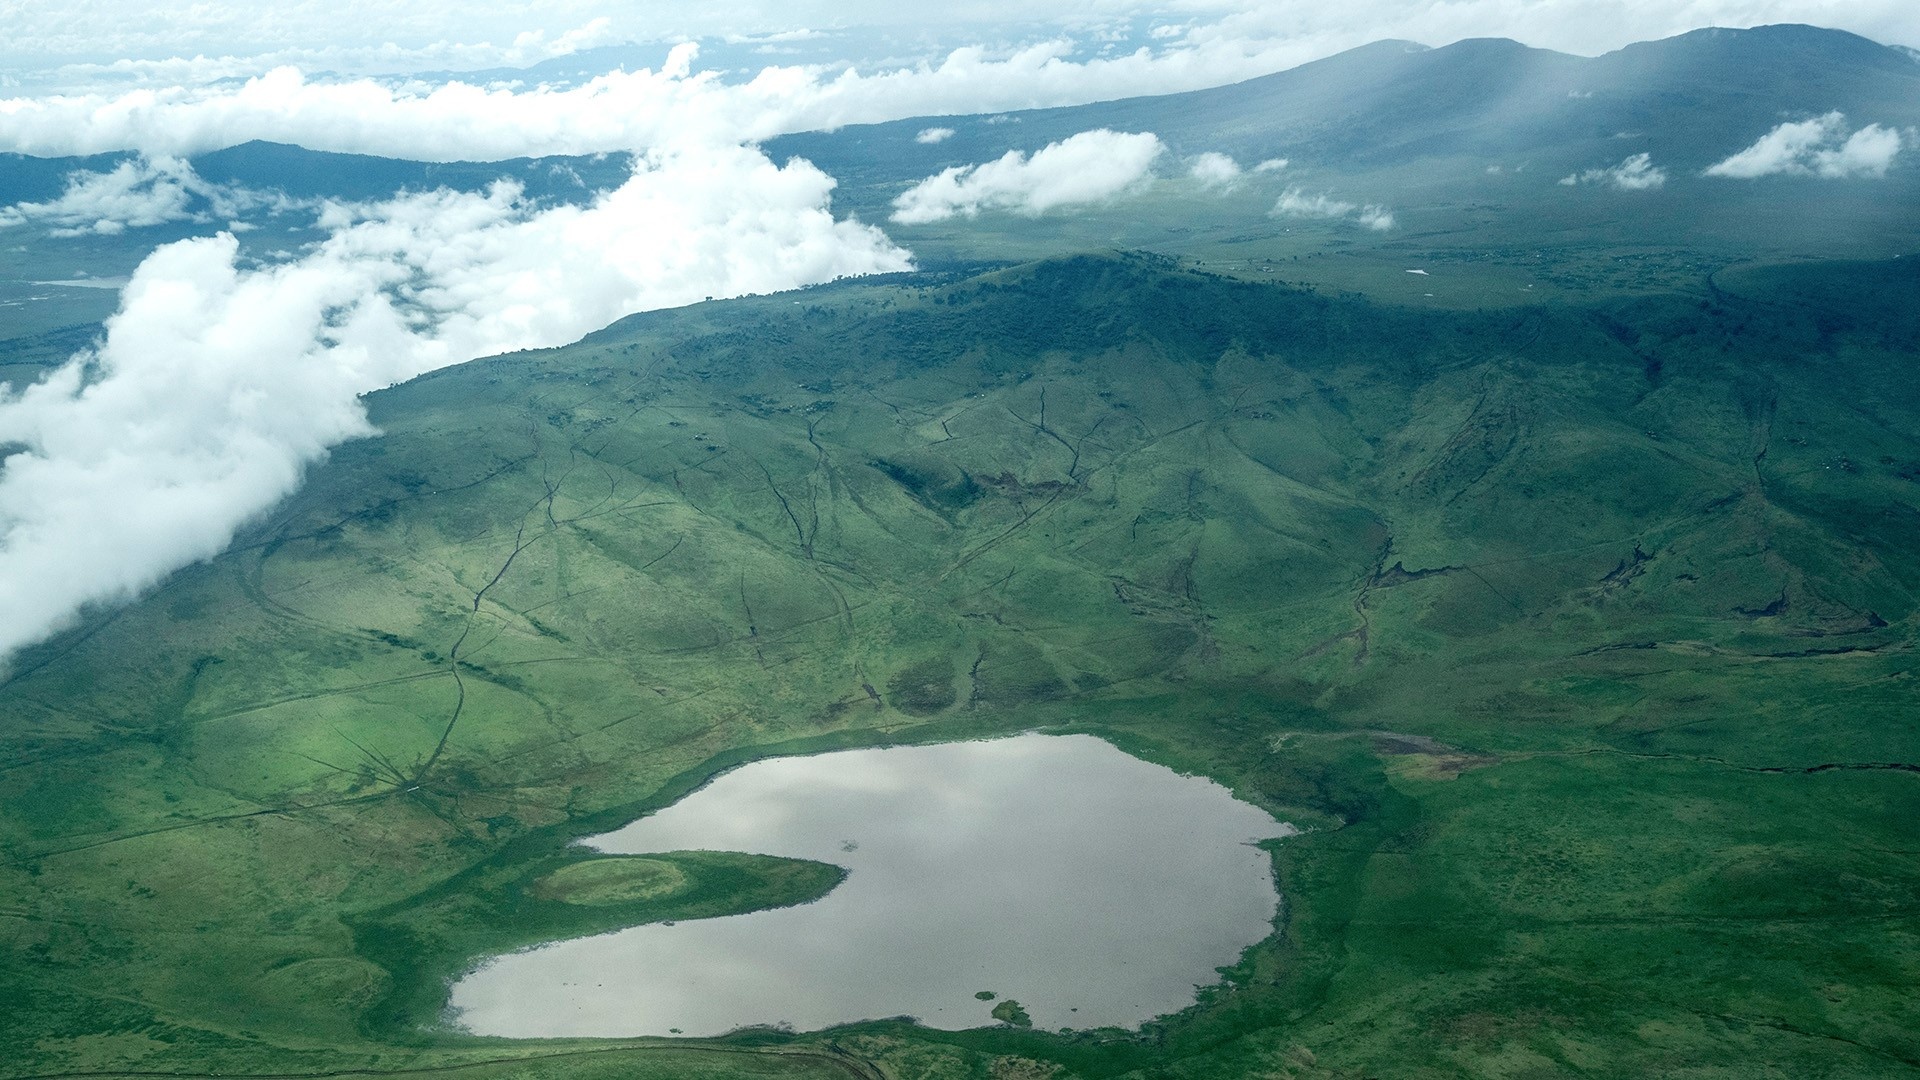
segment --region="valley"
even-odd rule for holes
[[[1732,1075],[1754,1060],[1791,1075],[1877,1076],[1915,1067],[1917,731],[1912,723],[1915,589],[1920,586],[1918,261],[1732,266],[1691,287],[1432,308],[1220,272],[1213,260],[1105,252],[870,279],[637,315],[571,345],[453,366],[367,398],[377,436],[345,443],[225,553],[17,657],[0,690],[13,741],[0,782],[0,916],[10,940],[0,987],[5,1075],[939,1076],[1504,1075],[1559,1071]],[[718,1040],[517,1041],[466,1036],[441,1023],[447,976],[473,958],[634,924],[780,906],[830,891],[836,872],[806,860],[663,856],[692,890],[570,906],[539,891],[593,855],[569,844],[675,802],[727,768],[767,757],[1019,734],[1092,734],[1144,760],[1207,778],[1305,834],[1269,849],[1282,905],[1272,929],[1189,1008],[1141,1027],[1056,1033],[1005,1024],[951,1032],[881,1019],[816,1033],[749,1029]]]

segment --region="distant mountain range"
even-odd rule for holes
[[[850,184],[906,180],[1100,127],[1154,132],[1178,153],[1221,151],[1250,162],[1280,156],[1350,171],[1378,169],[1430,158],[1510,159],[1523,154],[1545,166],[1569,168],[1644,150],[1668,166],[1695,172],[1737,152],[1779,123],[1840,110],[1853,124],[1920,125],[1920,63],[1912,49],[1882,45],[1850,33],[1798,24],[1742,30],[1705,29],[1588,58],[1528,47],[1507,39],[1471,39],[1436,49],[1401,41],[1381,41],[1266,77],[1206,90],[1064,108],[940,119],[955,134],[933,146],[914,141],[930,122],[924,118],[790,136],[768,144],[771,152],[804,156]]]
[[[1586,58],[1490,38],[1434,48],[1403,41],[1382,41],[1269,76],[1200,91],[1007,113],[915,118],[778,137],[764,146],[775,161],[804,157],[837,179],[833,210],[871,222],[887,222],[901,193],[924,178],[1100,128],[1155,134],[1172,152],[1156,166],[1160,177],[1185,172],[1187,159],[1206,151],[1230,154],[1246,169],[1273,158],[1288,164],[1235,192],[1164,183],[1155,199],[1032,217],[995,213],[928,226],[887,224],[926,266],[954,268],[1114,247],[1247,265],[1363,246],[1394,259],[1499,255],[1514,267],[1605,249],[1604,265],[1621,267],[1619,247],[1655,250],[1683,277],[1752,259],[1887,258],[1920,250],[1920,53],[1835,30],[1783,24],[1747,30],[1706,29]],[[581,203],[630,176],[631,157],[621,154],[484,162],[425,163],[254,142],[196,157],[192,166],[206,181],[312,199],[378,200],[406,190],[481,190],[509,176],[541,203]],[[1702,175],[1780,126],[1835,115],[1817,131],[1828,149],[1872,124],[1899,146],[1888,166],[1821,180],[1809,166],[1757,180]],[[199,219],[112,235],[35,245],[13,277],[123,276],[158,243],[215,228],[221,220],[202,212]],[[0,206],[58,198],[72,170],[108,171],[131,154],[46,159],[0,154]],[[1275,221],[1275,198],[1292,186],[1328,206],[1385,206],[1398,224],[1372,233],[1350,222]],[[263,254],[299,241],[311,217],[297,214],[243,241]],[[74,301],[35,332],[104,318],[111,293]],[[1605,268],[1589,261],[1562,277],[1590,282]],[[950,129],[940,140],[920,140],[928,128]]]
[[[1389,169],[1426,159],[1527,160],[1540,168],[1582,168],[1644,151],[1666,167],[1693,173],[1736,152],[1779,123],[1840,110],[1854,126],[1876,123],[1898,128],[1920,125],[1920,52],[1842,32],[1797,24],[1742,30],[1704,29],[1590,58],[1532,48],[1507,39],[1471,39],[1436,49],[1405,41],[1381,41],[1272,75],[1206,90],[1011,113],[912,119],[779,137],[766,145],[774,158],[806,157],[839,179],[858,204],[860,188],[897,186],[948,168],[1038,147],[1092,127],[1154,132],[1177,153],[1226,152],[1248,164],[1274,156],[1353,173]],[[535,196],[566,198],[583,188],[615,185],[628,169],[625,156],[432,164],[253,143],[197,157],[194,168],[210,180],[302,194],[370,198],[438,185],[476,191],[502,175],[520,176]],[[105,169],[128,154],[48,160],[0,154],[0,201],[44,200],[58,195],[64,173],[76,168]],[[916,134],[935,124],[954,131],[937,145],[916,142]]]

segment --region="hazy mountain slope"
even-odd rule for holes
[[[1031,150],[1072,133],[1098,127],[1153,131],[1181,154],[1223,150],[1251,162],[1275,156],[1355,171],[1460,155],[1497,159],[1536,154],[1555,166],[1576,163],[1633,135],[1674,168],[1696,171],[1744,147],[1783,119],[1843,110],[1858,124],[1908,125],[1920,122],[1920,67],[1899,51],[1844,32],[1804,26],[1775,26],[1746,30],[1702,30],[1588,59],[1531,48],[1506,40],[1477,38],[1434,49],[1401,42],[1380,42],[1266,77],[1204,91],[1001,115],[912,120],[794,136],[771,142],[770,150],[804,156],[855,184],[916,179],[946,166],[981,161],[1013,149]],[[932,146],[914,143],[916,133],[934,123],[955,129],[952,138]]]
[[[1207,90],[1005,114],[923,118],[782,137],[767,144],[774,157],[806,156],[851,187],[898,183],[1099,127],[1156,132],[1180,154],[1222,150],[1252,163],[1271,156],[1358,172],[1429,158],[1538,156],[1554,166],[1582,163],[1632,137],[1671,167],[1694,172],[1742,148],[1781,120],[1842,110],[1857,124],[1920,125],[1920,67],[1906,52],[1840,31],[1784,24],[1747,30],[1702,30],[1589,58],[1536,49],[1503,39],[1471,39],[1436,49],[1401,41],[1382,41],[1265,77]],[[195,158],[195,168],[209,179],[310,197],[370,198],[439,185],[474,190],[505,174],[524,180],[538,194],[564,197],[575,185],[567,170],[593,187],[611,186],[625,176],[625,155],[435,165],[254,143]],[[0,201],[40,200],[55,196],[67,170],[108,168],[126,155],[48,159],[0,154]],[[955,135],[936,145],[919,144],[914,136],[933,125],[953,127]]]
[[[1028,213],[998,209],[926,224],[886,224],[926,265],[941,266],[1107,247],[1156,250],[1255,277],[1284,269],[1294,279],[1410,304],[1475,307],[1529,302],[1528,288],[1689,289],[1705,272],[1751,260],[1886,258],[1920,250],[1920,167],[1909,136],[1884,174],[1826,178],[1800,173],[1745,180],[1703,175],[1706,168],[1742,150],[1784,122],[1842,113],[1841,136],[1867,126],[1920,131],[1920,67],[1902,52],[1844,33],[1797,25],[1741,31],[1703,31],[1587,59],[1490,39],[1434,49],[1386,41],[1260,79],[1193,93],[989,116],[928,118],[775,139],[769,153],[807,157],[840,179],[836,207],[867,220],[888,220],[901,193],[941,170],[983,163],[1097,128],[1155,132],[1171,149],[1150,187],[1106,203]],[[1277,158],[1287,166],[1214,188],[1185,177],[1191,155],[1228,152],[1245,168]],[[1403,270],[1474,267],[1474,286],[1412,287]],[[1367,229],[1353,214],[1363,205],[1383,208],[1385,228]],[[1614,171],[1631,160],[1645,182],[1626,186]],[[942,142],[920,143],[918,134],[936,126],[954,131]],[[1276,202],[1292,190],[1306,207],[1283,213]]]
[[[1725,274],[1713,294],[1472,314],[1420,313],[1201,275],[1140,257],[1084,257],[961,280],[857,284],[637,316],[570,348],[465,364],[372,397],[381,437],[348,445],[225,555],[21,659],[0,689],[8,762],[0,772],[0,1055],[22,1073],[114,1068],[269,1073],[413,1067],[556,1049],[478,1044],[422,1030],[458,957],[521,945],[496,924],[529,875],[574,858],[565,841],[657,805],[729,763],[775,751],[1049,727],[1099,732],[1152,759],[1206,774],[1315,832],[1276,849],[1286,920],[1232,975],[1236,988],[1137,1039],[987,1031],[932,1038],[903,1025],[736,1045],[879,1060],[895,1075],[975,1075],[1007,1056],[1056,1061],[1078,1074],[1507,1075],[1518,1069],[1643,1074],[1744,1062],[1794,1075],[1869,1076],[1918,1058],[1910,823],[1920,811],[1911,687],[1920,577],[1920,339],[1912,262]],[[611,1057],[636,1076],[823,1067],[820,1058],[742,1057]]]
[[[503,177],[521,183],[530,198],[577,201],[590,192],[619,186],[631,173],[631,157],[626,154],[567,156],[479,163],[471,162],[436,163],[407,161],[363,155],[318,152],[284,144],[253,142],[193,158],[194,170],[210,181],[263,190],[279,190],[299,198],[329,198],[349,201],[387,198],[404,191],[420,191],[443,187],[464,191],[483,191]]]

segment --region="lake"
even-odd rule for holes
[[[713,1035],[756,1024],[814,1030],[856,1020],[908,1016],[937,1029],[986,1026],[999,1000],[1016,999],[1040,1029],[1130,1027],[1193,1004],[1197,987],[1221,981],[1217,971],[1270,933],[1278,902],[1269,853],[1252,845],[1296,831],[1213,782],[1142,761],[1091,735],[1024,735],[987,741],[857,750],[758,761],[725,773],[672,806],[583,843],[606,853],[638,854],[690,850],[736,851],[819,860],[849,868],[847,880],[813,904],[718,918],[648,925],[498,957],[458,980],[451,993],[455,1022],[474,1033],[515,1037]]]

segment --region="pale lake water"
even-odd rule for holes
[[[475,1033],[515,1037],[715,1035],[753,1024],[815,1030],[851,1021],[908,1016],[937,1029],[962,1029],[995,1023],[978,990],[1019,1001],[1039,1029],[1126,1027],[1185,1008],[1249,947],[1270,934],[1278,903],[1269,854],[1252,844],[1296,831],[1216,784],[1139,760],[1092,736],[1027,735],[988,741],[847,751],[758,761],[726,773],[672,806],[584,843],[607,853],[640,854],[687,850],[737,851],[818,860],[849,868],[848,879],[815,903],[742,915],[642,926],[498,957],[457,981],[451,994],[455,1022]]]

